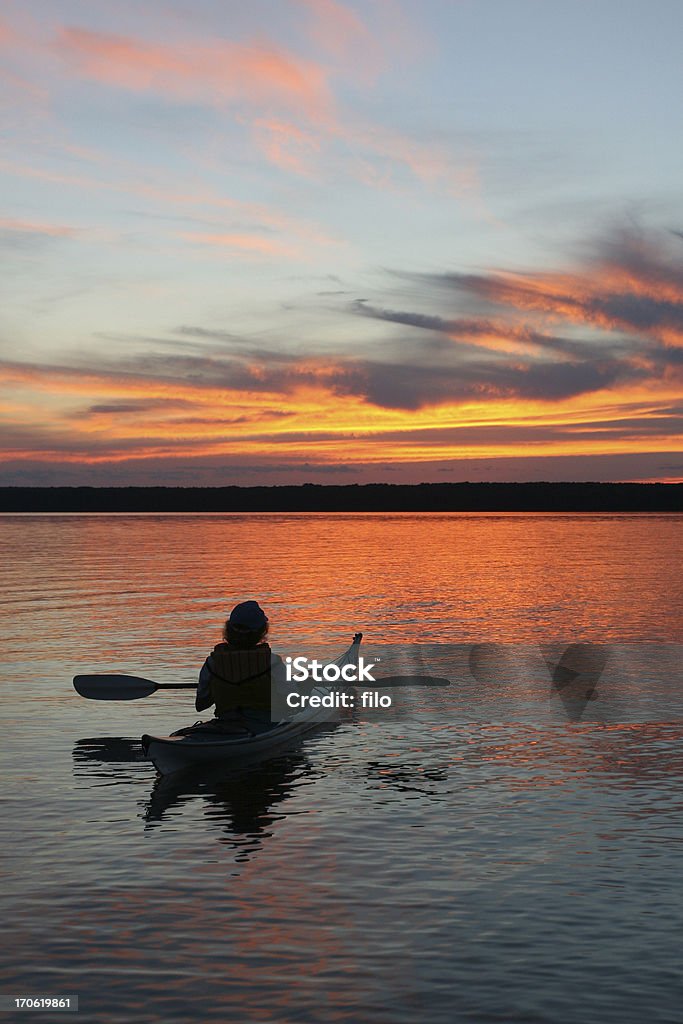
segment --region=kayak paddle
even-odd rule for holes
[[[196,683],[157,683],[151,680],[141,677],[119,674],[97,674],[95,675],[78,675],[74,677],[73,682],[74,687],[81,696],[91,699],[102,700],[131,700],[146,697],[159,690],[196,689]]]
[[[115,701],[133,700],[146,697],[160,690],[196,689],[196,683],[160,683],[141,677],[119,674],[76,675],[73,680],[74,689],[82,696],[89,699]],[[366,688],[426,686],[431,687],[450,686],[450,679],[427,676],[391,676],[377,679]]]

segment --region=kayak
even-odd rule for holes
[[[221,762],[232,766],[255,763],[288,746],[298,738],[330,720],[329,711],[322,707],[307,706],[287,720],[280,722],[263,732],[252,734],[243,731],[227,734],[206,729],[186,730],[179,734],[161,737],[144,734],[141,739],[143,753],[153,763],[160,774],[165,775],[188,768]],[[350,648],[334,663],[341,666],[356,661],[361,634],[358,634]],[[331,693],[332,687],[321,685],[310,690],[311,694],[323,697]]]
[[[252,763],[290,745],[294,740],[329,720],[329,713],[322,709],[306,708],[290,720],[276,724],[272,728],[257,734],[237,733],[233,736],[214,732],[197,730],[193,733],[160,737],[144,734],[141,739],[143,752],[162,775],[199,765],[221,762],[236,764]],[[320,687],[310,692],[324,696],[330,692],[330,688]]]

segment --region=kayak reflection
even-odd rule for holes
[[[248,861],[274,833],[276,823],[286,817],[282,807],[296,788],[321,776],[320,768],[314,768],[302,745],[254,765],[237,769],[218,766],[190,769],[167,776],[155,776],[149,797],[141,806],[145,831],[163,826],[189,810],[189,803],[199,802],[207,826],[220,832],[219,841],[233,847],[237,863]],[[79,740],[73,748],[74,773],[107,780],[109,784],[131,782],[130,774],[122,774],[121,765],[125,763],[137,767],[149,770],[149,762],[144,756],[139,740],[117,737],[96,737]]]
[[[276,823],[286,817],[282,806],[304,780],[312,780],[320,774],[313,767],[302,748],[250,767],[236,770],[216,767],[208,771],[194,769],[168,776],[157,776],[142,815],[146,829],[154,828],[171,819],[181,808],[185,812],[189,801],[200,801],[205,824],[221,831],[219,841],[233,847],[236,852],[235,861],[248,861],[274,833]]]

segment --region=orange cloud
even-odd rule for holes
[[[635,277],[631,272],[616,273],[612,268],[597,266],[591,276],[574,274],[508,275],[489,279],[481,290],[486,297],[511,309],[537,312],[576,324],[587,324],[611,331],[620,330],[639,331],[670,345],[683,345],[683,287],[674,281],[664,284],[656,278],[649,278],[644,272]],[[676,308],[667,313],[666,303]]]
[[[224,40],[217,42],[188,42],[181,46],[146,42],[137,39],[91,31],[76,27],[67,27],[61,31],[57,45],[68,61],[85,77],[119,87],[192,101],[200,99],[215,103],[244,102],[249,104],[266,102],[302,112],[315,119],[331,116],[332,104],[324,70],[321,66],[270,45],[243,45]]]
[[[434,313],[391,310],[359,300],[346,313],[372,318],[401,332],[376,351],[371,343],[306,352],[302,345],[281,347],[200,327],[180,327],[176,333],[198,340],[196,352],[146,351],[117,362],[113,356],[93,356],[93,367],[0,363],[0,381],[6,384],[4,459],[29,458],[77,463],[154,458],[172,459],[229,455],[277,466],[285,455],[293,464],[311,457],[328,466],[434,463],[445,460],[635,456],[672,453],[683,446],[683,389],[679,353],[666,351],[659,340],[663,326],[680,339],[683,313],[675,259],[641,260],[635,244],[626,244],[604,265],[595,259],[588,270],[538,275],[403,275],[426,286],[426,296],[446,297],[451,312],[456,290],[468,293],[468,317],[446,319]],[[270,240],[261,236],[202,232],[187,236],[198,244],[263,252]],[[544,332],[545,319],[567,323],[570,330]],[[625,292],[619,269],[637,277],[638,285]],[[609,334],[594,332],[595,323],[611,324]]]
[[[643,344],[646,340],[672,348],[683,347],[683,267],[680,243],[674,244],[666,234],[652,232],[648,235],[623,231],[600,243],[597,256],[579,270],[519,273],[501,272],[480,275],[458,274],[433,275],[424,279],[449,289],[463,292],[480,301],[490,324],[494,323],[488,311],[492,303],[503,310],[499,317],[505,339],[525,340],[524,331],[529,332],[528,342],[541,336],[544,325],[561,323],[608,332],[617,338],[626,336]],[[364,313],[391,320],[397,316],[365,307]],[[639,359],[638,352],[634,348],[633,359]],[[468,338],[475,345],[478,339]]]
[[[91,464],[160,458],[171,459],[227,455],[279,463],[284,457],[294,461],[313,458],[330,467],[351,462],[370,466],[385,463],[416,464],[438,460],[536,456],[600,455],[669,452],[683,441],[680,429],[674,429],[666,406],[676,401],[676,390],[661,389],[656,401],[644,386],[618,396],[604,392],[581,396],[550,405],[545,401],[485,398],[462,405],[450,403],[417,411],[377,408],[360,395],[335,393],[333,382],[339,366],[330,360],[308,360],[286,390],[227,389],[219,385],[168,382],[141,375],[22,364],[0,366],[0,379],[13,388],[1,458]]]

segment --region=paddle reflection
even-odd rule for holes
[[[109,770],[99,770],[110,763],[123,764],[150,764],[143,754],[139,738],[113,737],[92,737],[78,740],[72,752],[74,775],[86,775],[90,777],[122,781],[120,774]]]
[[[370,761],[363,767],[370,789],[391,789],[404,794],[408,794],[429,800],[441,800],[447,792],[443,785],[449,782],[448,765],[427,767],[415,761],[389,764],[381,761]]]
[[[180,813],[188,814],[190,803],[199,802],[204,823],[220,832],[219,841],[233,848],[236,862],[248,862],[274,833],[276,823],[286,817],[281,807],[304,780],[311,780],[320,774],[312,765],[303,748],[297,748],[255,765],[239,769],[215,766],[186,770],[166,776],[155,775],[148,799],[143,802],[141,815],[145,831],[160,827],[176,819]],[[120,766],[125,763],[147,769],[151,767],[143,754],[139,740],[117,737],[96,737],[79,740],[73,750],[74,773],[107,780],[110,784],[130,782],[130,775],[121,775]],[[107,768],[111,764],[117,764],[117,769]]]

